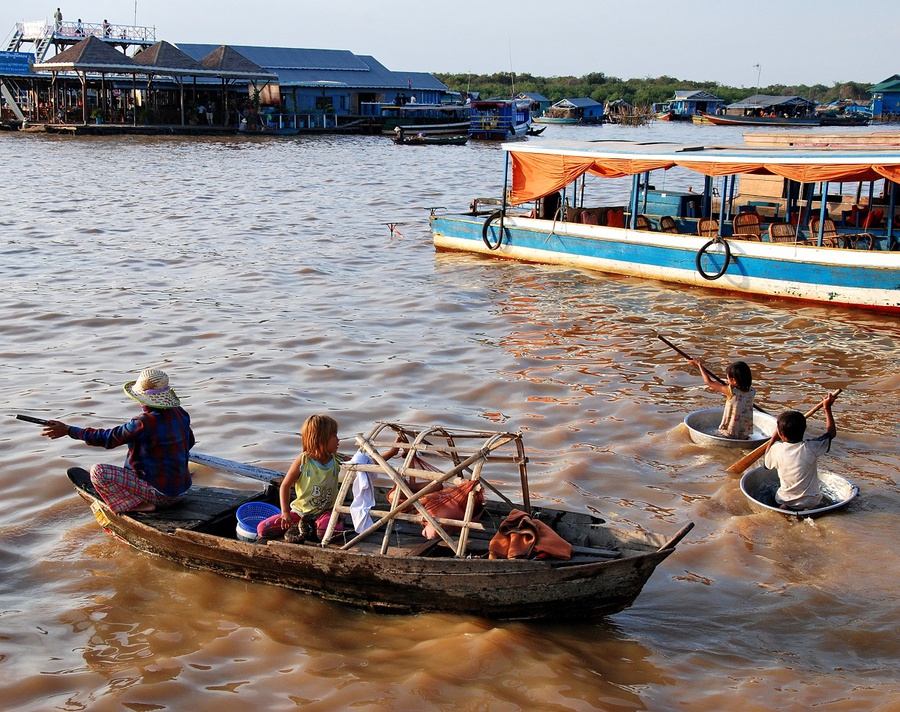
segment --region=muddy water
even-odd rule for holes
[[[473,196],[501,194],[502,154],[495,146],[399,147],[380,137],[304,137],[289,140],[65,138],[0,134],[0,392],[5,408],[0,436],[0,658],[6,708],[19,710],[428,709],[485,710],[896,709],[898,509],[898,326],[892,317],[725,296],[635,280],[433,252],[427,207],[464,208]],[[200,452],[283,469],[300,448],[296,431],[307,413],[330,411],[347,439],[379,419],[484,428],[520,429],[525,433],[535,497],[595,511],[610,521],[672,534],[689,519],[697,527],[653,576],[634,607],[613,617],[570,625],[523,625],[444,615],[384,616],[355,611],[310,597],[187,570],[130,549],[102,532],[65,480],[65,467],[119,459],[70,440],[48,441],[10,416],[19,411],[85,425],[113,426],[135,412],[120,386],[142,367],[165,367],[193,417]],[[721,403],[655,335],[659,331],[722,371],[737,356],[752,363],[760,403],[773,410],[813,405],[828,389],[844,388],[835,410],[840,433],[826,464],[859,484],[861,495],[844,513],[802,523],[748,510],[734,477],[723,473],[734,452],[694,446],[681,422],[686,413]],[[546,136],[740,141],[728,128],[656,125],[634,129],[549,127]],[[202,483],[254,487],[252,481],[204,472]]]

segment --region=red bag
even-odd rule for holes
[[[469,494],[473,489],[480,484],[477,480],[469,480],[461,484],[441,491],[425,495],[419,500],[431,516],[441,518],[462,520],[464,518]],[[485,500],[483,489],[479,487],[474,496],[474,506],[472,516],[472,521],[477,521],[483,513]],[[422,534],[428,539],[436,539],[439,535],[432,525],[426,522]],[[441,526],[449,533],[458,532],[461,528],[443,525]]]

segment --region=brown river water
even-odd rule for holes
[[[756,300],[578,271],[434,252],[426,207],[466,208],[473,197],[501,194],[504,162],[498,146],[398,147],[382,137],[74,138],[0,133],[0,397],[0,487],[0,677],[6,710],[490,710],[899,710],[897,596],[899,328],[895,316]],[[284,470],[299,450],[298,426],[312,412],[329,412],[339,420],[346,449],[377,420],[524,431],[535,498],[670,535],[690,520],[697,526],[654,574],[633,607],[609,618],[566,624],[499,623],[453,615],[389,616],[358,611],[300,594],[189,570],[131,549],[102,531],[64,476],[67,466],[123,461],[124,451],[105,453],[71,440],[40,439],[38,427],[12,419],[16,412],[111,428],[137,411],[120,386],[149,365],[164,368],[191,413],[200,452]],[[749,510],[734,475],[724,474],[736,451],[694,446],[682,421],[687,413],[723,403],[655,334],[660,332],[722,373],[730,360],[743,357],[753,369],[760,404],[771,410],[812,407],[829,389],[844,388],[835,408],[839,436],[823,464],[859,484],[860,497],[842,512],[804,523]],[[548,128],[544,136],[740,142],[740,132],[724,127],[661,124],[644,127]],[[197,482],[255,488],[253,480],[203,471]]]

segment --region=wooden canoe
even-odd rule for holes
[[[770,438],[776,427],[776,418],[768,414],[755,410],[753,414],[753,431],[749,439],[740,439],[724,437],[720,434],[718,429],[722,419],[724,408],[719,407],[696,411],[684,417],[684,423],[687,427],[692,441],[698,445],[709,446],[715,445],[723,447],[752,449],[764,443]]]
[[[263,501],[278,505],[278,472],[193,453],[192,460],[271,482],[260,491],[194,485],[174,507],[151,513],[114,514],[97,496],[85,471],[74,467],[68,474],[79,495],[87,501],[102,528],[136,548],[192,568],[314,594],[333,601],[382,612],[411,613],[426,611],[448,612],[497,619],[559,619],[612,614],[631,606],[657,565],[674,552],[676,545],[694,525],[690,522],[670,538],[649,532],[606,527],[601,520],[587,514],[556,509],[529,507],[527,487],[520,491],[525,501],[515,506],[500,492],[498,480],[481,478],[479,483],[502,499],[487,498],[484,515],[477,521],[436,520],[450,532],[449,524],[461,525],[467,535],[462,552],[449,547],[442,539],[428,540],[422,536],[422,519],[408,501],[390,523],[388,535],[360,539],[347,516],[343,533],[326,532],[321,544],[294,544],[279,540],[240,541],[236,535],[236,509],[246,501]],[[571,560],[489,559],[488,544],[499,525],[514,507],[549,525],[575,548]],[[432,461],[443,453],[464,478],[478,479],[489,459],[517,465],[522,473],[526,458],[487,452],[491,445],[461,446],[462,431],[439,430],[449,444],[436,444],[433,428],[426,439],[410,426],[402,426],[413,453],[427,449]],[[386,487],[379,484],[378,465],[367,465],[377,493],[373,519],[390,510]],[[361,465],[345,465],[335,513],[347,513],[349,483]],[[447,472],[415,469],[416,477],[443,477]],[[375,449],[385,444],[358,435],[357,442]],[[395,470],[406,477],[415,467],[398,466]],[[522,434],[514,434],[501,444],[517,443]]]
[[[777,471],[763,467],[757,467],[743,475],[740,482],[741,489],[754,510],[759,512],[772,511],[791,517],[803,518],[820,516],[845,506],[858,495],[858,487],[843,477],[831,472],[819,470],[820,487],[826,498],[818,508],[802,510],[789,510],[781,509],[775,500],[775,493],[779,485]]]

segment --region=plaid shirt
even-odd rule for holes
[[[188,465],[188,453],[195,443],[188,413],[182,408],[153,409],[142,405],[142,413],[128,422],[113,429],[103,429],[70,427],[68,433],[70,438],[82,440],[90,445],[111,449],[127,443],[129,449],[125,465],[158,491],[168,496],[176,496],[187,490],[192,484]]]

